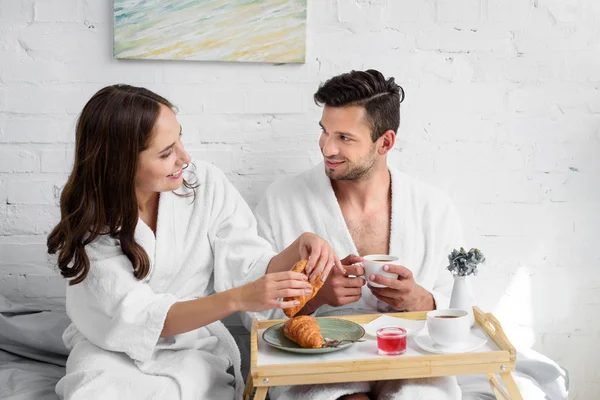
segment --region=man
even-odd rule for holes
[[[255,210],[260,232],[277,249],[283,248],[297,237],[297,231],[312,231],[330,241],[338,256],[348,255],[389,254],[400,257],[403,265],[389,265],[389,271],[399,274],[399,279],[392,281],[376,275],[373,280],[389,287],[385,289],[369,287],[363,278],[353,278],[365,272],[361,266],[346,267],[347,274],[333,273],[319,293],[302,311],[319,315],[333,315],[390,311],[425,311],[448,306],[453,277],[445,268],[450,250],[463,244],[460,222],[449,198],[438,190],[417,181],[387,165],[387,154],[394,146],[400,119],[400,106],[405,94],[392,78],[387,80],[377,70],[353,72],[334,77],[321,86],[314,96],[317,104],[325,104],[320,124],[321,132],[319,143],[325,162],[296,177],[278,182],[271,186]],[[347,257],[344,262],[351,264],[360,260],[356,257]]]
[[[393,149],[400,120],[400,104],[404,98],[404,90],[391,78],[387,79],[377,70],[349,72],[332,78],[320,86],[314,97],[317,104],[324,106],[320,122],[321,134],[319,142],[324,162],[296,177],[275,183],[267,191],[255,210],[260,234],[272,243],[276,251],[282,249],[296,238],[299,232],[310,231],[328,240],[338,256],[351,254],[344,259],[346,274],[332,271],[321,290],[299,313],[319,316],[398,311],[425,311],[437,308],[447,308],[453,280],[446,268],[449,251],[462,245],[462,231],[457,215],[449,198],[438,190],[415,180],[387,164],[387,154]],[[371,287],[361,276],[365,270],[358,264],[367,254],[388,254],[398,256],[402,265],[387,265],[384,270],[398,274],[398,280],[376,275],[367,277],[370,281],[382,284],[384,288]],[[459,390],[455,382],[440,380],[447,390]],[[366,390],[364,384],[358,391],[378,392],[381,388],[370,386]],[[331,391],[338,397],[351,392]]]

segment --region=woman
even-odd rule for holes
[[[199,163],[193,174],[185,170],[191,161],[181,142],[181,129],[170,102],[146,89],[117,84],[100,90],[86,104],[78,121],[76,132],[76,153],[73,169],[61,197],[61,220],[48,237],[48,253],[58,253],[58,264],[63,276],[69,279],[65,305],[72,322],[62,337],[71,350],[65,376],[56,386],[57,395],[67,399],[239,399],[244,388],[240,375],[240,355],[232,337],[219,320],[237,311],[256,312],[293,306],[295,302],[277,299],[307,294],[311,286],[305,275],[288,271],[295,262],[308,256],[310,279],[325,279],[334,264],[343,269],[328,243],[314,235],[305,233],[280,254],[274,254],[269,244],[257,236],[254,217],[243,199],[220,171],[209,164]]]

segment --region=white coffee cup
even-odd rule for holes
[[[427,326],[430,337],[437,344],[446,347],[455,347],[459,346],[468,340],[470,333],[470,323],[467,311],[456,309],[443,309],[431,311],[427,313]]]
[[[382,254],[376,254],[372,255],[368,255],[363,257],[363,266],[365,271],[364,276],[371,286],[379,288],[387,287],[381,284],[370,281],[370,276],[374,274],[379,275],[393,279],[397,279],[399,274],[384,271],[383,268],[384,265],[393,264],[397,264],[399,258],[395,256],[386,255]]]

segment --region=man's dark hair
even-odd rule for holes
[[[404,99],[404,91],[402,87],[396,84],[393,77],[386,79],[379,71],[371,69],[364,71],[352,71],[331,78],[321,85],[314,95],[316,105],[326,105],[334,107],[363,106],[366,111],[367,122],[370,127],[372,140],[374,143],[387,129],[397,132],[400,122],[400,104]]]

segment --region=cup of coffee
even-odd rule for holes
[[[456,309],[443,309],[431,311],[427,313],[427,326],[430,337],[437,344],[446,347],[454,347],[459,346],[469,339],[470,332],[470,323],[467,311]]]
[[[375,254],[373,255],[368,255],[363,257],[363,266],[365,271],[364,276],[371,286],[379,288],[387,287],[386,286],[378,283],[371,282],[369,277],[373,274],[379,275],[393,279],[398,279],[398,274],[387,272],[383,270],[383,266],[389,264],[397,264],[399,258],[395,256],[386,255],[380,254]]]

